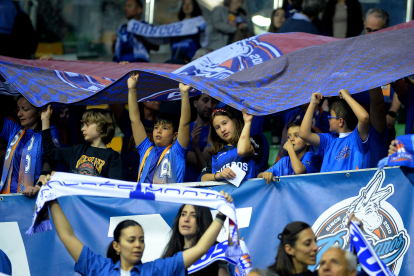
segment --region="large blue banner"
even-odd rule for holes
[[[239,188],[229,185],[211,187],[211,189],[228,191],[234,198],[240,230],[240,236],[244,238],[249,249],[253,266],[263,268],[273,263],[279,242],[277,236],[289,222],[299,220],[304,221],[311,225],[317,237],[320,249],[318,257],[332,244],[337,243],[344,248],[349,247],[349,232],[345,225],[348,215],[353,211],[363,222],[365,235],[378,255],[395,275],[407,276],[412,275],[410,268],[414,262],[414,250],[410,245],[410,239],[414,234],[414,202],[412,198],[414,186],[399,168],[387,168],[381,172],[373,170],[355,171],[282,177],[267,186],[264,180],[252,180],[244,182]],[[159,257],[164,247],[179,205],[145,200],[71,196],[59,199],[61,206],[79,239],[97,253],[105,255],[107,246],[112,241],[112,232],[117,223],[127,218],[137,219],[143,226],[146,238],[146,248],[143,261],[149,261]],[[0,197],[0,247],[8,255],[12,262],[14,275],[76,275],[73,270],[74,262],[57,236],[55,230],[31,236],[24,235],[31,223],[35,200],[19,195],[10,195]],[[227,239],[228,232],[224,228],[219,237],[219,241]]]

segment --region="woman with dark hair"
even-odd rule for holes
[[[336,38],[345,38],[357,36],[362,32],[364,25],[363,21],[364,17],[362,7],[358,0],[329,0],[326,6],[322,16],[322,23],[324,27],[327,34]]]
[[[251,20],[246,11],[242,8],[243,0],[223,0],[223,6],[217,6],[212,12],[211,16],[211,20],[213,28],[210,38],[210,43],[209,48],[216,50],[241,39],[254,35],[253,25]]]
[[[212,216],[209,208],[192,205],[182,205],[179,210],[175,218],[173,226],[171,230],[171,236],[162,256],[163,259],[170,257],[181,251],[191,248],[196,244],[212,222]],[[226,262],[215,262],[207,267],[196,272],[190,275],[199,276],[205,276],[213,275],[225,276],[230,274]]]
[[[278,32],[280,27],[282,26],[285,21],[285,11],[283,8],[274,9],[271,15],[271,22],[269,27],[268,32],[275,33],[277,33]]]
[[[303,222],[297,221],[288,224],[284,229],[282,233],[278,235],[280,242],[277,253],[275,263],[269,266],[267,270],[259,269],[254,269],[248,276],[311,276],[317,275],[318,271],[312,272],[308,270],[308,265],[315,265],[318,251],[315,234],[309,225]]]
[[[117,275],[128,275],[132,276],[137,275],[178,275],[182,276],[186,275],[186,269],[200,259],[210,248],[214,243],[223,225],[225,218],[223,214],[219,213],[194,246],[182,252],[178,252],[170,257],[163,259],[157,259],[151,262],[141,263],[145,247],[144,232],[140,224],[131,220],[127,220],[118,224],[114,231],[114,239],[109,245],[107,252],[107,258],[94,253],[76,237],[70,224],[63,212],[57,200],[49,202],[49,208],[57,234],[76,263],[74,270],[84,276],[89,275]],[[230,195],[221,191],[221,192],[230,204],[233,200]]]
[[[182,37],[171,37],[171,56],[170,58],[176,62],[179,60],[183,61],[185,64],[191,61],[195,53],[199,48],[207,46],[208,42],[204,42],[201,36],[200,31],[196,34]],[[180,21],[197,17],[202,16],[202,12],[200,6],[196,0],[183,0],[178,16]]]
[[[15,193],[21,193],[27,196],[33,196],[37,194],[41,187],[46,175],[54,169],[51,163],[44,159],[43,155],[42,138],[41,132],[42,128],[41,116],[42,108],[35,107],[24,96],[19,96],[17,103],[17,116],[21,124],[16,123],[8,118],[0,116],[0,137],[8,141],[6,154],[4,160],[0,185],[0,193],[4,194]],[[52,125],[51,130],[55,146],[59,146],[59,133],[57,128]]]
[[[212,119],[210,124],[209,141],[212,151],[212,156],[203,170],[202,173],[201,181],[212,181],[231,180],[235,178],[236,174],[230,167],[234,164],[247,173],[243,180],[256,177],[260,171],[260,163],[263,153],[263,139],[260,134],[250,137],[250,132],[253,116],[248,114],[242,109],[244,124],[228,109],[217,109],[212,114]]]

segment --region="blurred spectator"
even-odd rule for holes
[[[317,18],[318,14],[322,11],[326,0],[304,0],[302,4],[302,11],[294,13],[292,17],[285,22],[279,30],[279,33],[297,32],[301,32],[319,35],[321,34],[321,32],[316,25],[311,22]]]
[[[119,62],[123,61],[136,62],[149,62],[150,57],[148,52],[151,50],[158,50],[159,46],[151,43],[144,38],[133,34],[127,31],[127,24],[122,24],[119,28],[117,32],[117,37],[114,38],[113,50],[115,54],[112,61]],[[143,8],[142,2],[139,0],[127,0],[124,9],[125,13],[125,17],[129,20],[133,19],[137,20],[141,20]]]
[[[322,22],[325,29],[327,35],[332,36],[336,38],[344,38],[358,36],[362,31],[364,27],[363,18],[364,16],[362,7],[358,0],[329,0],[325,9],[322,16]]]
[[[285,20],[285,12],[283,8],[280,8],[273,11],[271,17],[271,22],[269,27],[268,32],[275,33],[277,33],[282,25],[284,24]]]
[[[212,12],[211,16],[211,20],[213,28],[210,38],[210,43],[209,47],[215,50],[223,47],[231,43],[254,35],[253,26],[252,22],[246,11],[242,8],[243,0],[224,0],[223,6],[217,6]]]
[[[206,47],[202,48],[201,48],[197,50],[193,57],[191,61],[193,61],[199,58],[212,52],[213,50],[209,48],[204,48]]]
[[[28,15],[23,11],[18,3],[11,0],[0,0],[0,54],[1,55],[24,59],[30,59],[34,53],[36,49],[38,41],[37,36],[30,19]]]
[[[286,19],[288,19],[292,17],[294,13],[302,11],[301,10],[303,0],[285,0],[283,6],[284,11],[285,9],[285,15]]]
[[[197,50],[201,47],[200,40],[200,33],[192,35],[183,37],[171,37],[171,59],[177,59],[184,60],[185,64],[191,61],[193,57]],[[183,0],[178,16],[180,21],[187,19],[193,18],[202,15],[201,9],[199,5],[196,0]]]
[[[379,8],[374,8],[376,9],[371,9],[367,12],[366,17],[364,29],[366,35],[367,34],[372,33],[388,27],[390,22],[390,17],[388,13],[384,10]]]

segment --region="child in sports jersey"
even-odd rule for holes
[[[322,162],[321,158],[314,154],[313,152],[309,151],[310,145],[302,140],[299,136],[301,122],[292,122],[287,125],[287,140],[283,147],[288,152],[288,156],[283,157],[273,166],[264,172],[262,172],[256,177],[260,178],[264,178],[268,185],[271,181],[275,181],[275,176],[281,176],[298,174],[315,173],[319,172]]]
[[[217,181],[234,179],[236,175],[230,167],[234,164],[246,172],[244,180],[255,178],[260,171],[260,163],[263,152],[263,140],[260,134],[250,137],[250,132],[253,116],[248,114],[242,109],[244,124],[229,110],[225,109],[218,109],[213,112],[210,125],[209,142],[212,148],[212,157],[207,163],[202,172],[201,181]]]
[[[323,97],[322,93],[316,93],[312,94],[311,101],[307,111],[302,122],[299,135],[303,140],[311,145],[314,152],[323,158],[321,172],[326,172],[369,168],[368,162],[364,162],[366,154],[369,154],[370,145],[369,138],[369,134],[370,122],[368,113],[359,103],[354,100],[346,89],[339,90],[340,101],[334,102],[330,108],[329,124],[331,133],[322,133],[316,134],[311,132],[312,119],[314,107],[319,104]]]
[[[136,147],[140,156],[140,165],[138,173],[138,182],[159,184],[176,183],[182,183],[184,179],[186,158],[188,150],[190,135],[190,131],[191,111],[189,99],[189,91],[191,87],[180,83],[179,87],[181,94],[181,116],[177,132],[177,123],[174,119],[174,115],[166,113],[161,113],[154,119],[153,142],[148,139],[144,126],[141,121],[137,99],[137,87],[139,75],[135,73],[128,78],[128,102],[131,125]]]
[[[89,175],[123,180],[122,171],[122,162],[120,154],[107,146],[111,141],[114,136],[115,130],[115,120],[113,114],[110,110],[96,108],[85,111],[82,117],[82,130],[86,143],[66,148],[56,148],[53,142],[50,130],[50,117],[53,111],[50,105],[42,112],[42,134],[44,154],[46,158],[68,165],[70,172]]]

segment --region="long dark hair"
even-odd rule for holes
[[[268,32],[275,33],[277,33],[279,30],[279,28],[276,28],[274,25],[274,16],[278,10],[283,10],[284,12],[284,9],[283,8],[279,8],[274,10],[273,11],[271,15],[271,21],[270,25],[268,29]]]
[[[179,231],[179,221],[181,214],[183,210],[186,205],[182,205],[179,210],[175,218],[173,226],[171,230],[171,237],[162,255],[163,259],[170,257],[184,249],[184,237]],[[207,229],[211,224],[213,220],[211,213],[209,208],[205,207],[197,206],[193,205],[196,215],[196,219],[197,229],[195,238],[192,247],[196,244]]]
[[[191,14],[191,18],[193,18],[202,15],[202,11],[197,1],[196,0],[192,0],[193,8],[193,10]],[[185,13],[184,15],[183,8],[184,0],[183,0],[181,6],[178,16],[179,20],[182,21],[185,17]]]
[[[346,0],[345,4],[347,7],[347,29],[346,38],[351,37],[358,36],[362,32],[364,24],[363,20],[364,16],[362,7],[358,0]],[[329,0],[326,6],[322,16],[322,23],[324,27],[326,32],[329,36],[333,36],[333,19],[337,2],[337,0]]]
[[[233,145],[237,143],[240,137],[244,124],[239,118],[228,109],[223,109],[226,111],[221,111],[213,112],[212,118],[210,122],[210,129],[209,136],[208,140],[211,146],[211,154],[214,155],[218,153],[227,143],[218,136],[215,129],[213,124],[213,120],[215,116],[226,116],[230,118],[233,122],[235,130],[235,134],[233,140],[232,138],[231,144]]]
[[[117,253],[113,246],[113,241],[115,241],[119,244],[121,233],[121,231],[126,228],[132,226],[138,226],[142,228],[140,224],[133,220],[124,220],[118,224],[113,233],[114,239],[109,245],[107,251],[107,258],[110,258],[113,262],[114,264],[118,262],[120,260],[120,256]]]
[[[275,263],[267,268],[277,273],[281,276],[292,276],[294,269],[292,258],[292,256],[286,253],[285,248],[284,248],[286,244],[290,245],[291,247],[295,247],[300,232],[311,227],[307,223],[299,221],[295,221],[288,224],[284,229],[282,233],[278,235],[280,242],[277,253]]]

